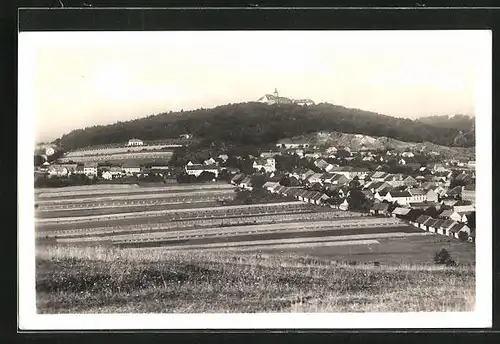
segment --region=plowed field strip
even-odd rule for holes
[[[174,209],[170,210],[163,210],[151,211],[133,212],[117,214],[72,217],[43,219],[37,219],[37,223],[54,223],[66,221],[68,222],[79,221],[88,222],[116,218],[129,218],[140,217],[159,216],[174,213],[184,213],[196,211],[192,209]],[[250,205],[229,206],[215,207],[201,208],[197,211],[200,213],[204,213],[217,211],[221,211],[230,213],[230,211],[240,209],[263,209],[286,207],[307,207],[303,202],[284,202],[282,203],[254,204]]]
[[[236,186],[229,184],[191,184],[186,186],[180,185],[160,187],[131,187],[125,190],[118,188],[111,188],[80,190],[76,190],[66,191],[58,189],[53,189],[53,191],[45,191],[38,194],[38,198],[49,198],[68,197],[98,195],[107,195],[117,193],[122,193],[126,192],[127,194],[136,193],[157,193],[178,191],[182,192],[206,190],[234,190]]]

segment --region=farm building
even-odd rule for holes
[[[415,226],[420,228],[424,230],[427,230],[427,228],[425,225],[425,224],[429,219],[433,219],[429,216],[425,215],[421,215],[415,220],[414,224]]]
[[[281,185],[277,182],[271,182],[267,181],[269,182],[264,183],[262,187],[266,190],[270,192],[271,192]]]
[[[449,235],[454,237],[458,239],[460,238],[460,234],[461,232],[465,232],[467,235],[467,237],[469,237],[471,233],[471,230],[467,225],[463,224],[457,223],[450,229],[450,233]]]
[[[231,179],[230,183],[234,185],[238,185],[245,177],[245,175],[243,174],[237,174]]]
[[[449,219],[454,220],[452,221],[462,222],[463,218],[460,214],[452,210],[448,209],[447,210],[443,210],[439,215],[439,217],[445,219]]]
[[[250,176],[246,176],[239,184],[239,187],[245,190],[253,190],[253,185]]]
[[[411,210],[410,208],[397,207],[391,212],[391,216],[394,217],[403,217],[409,214]]]
[[[129,140],[127,146],[143,146],[144,144],[144,142],[142,140],[134,138],[133,138]]]
[[[427,228],[428,231],[435,233],[437,233],[438,225],[439,225],[439,221],[438,219],[430,218],[424,223]]]
[[[388,203],[375,203],[370,210],[370,213],[374,215],[385,215],[385,216],[389,215],[388,209],[389,209],[390,204]]]
[[[202,173],[205,172],[210,172],[215,174],[215,177],[217,177],[219,173],[219,167],[215,165],[211,165],[193,164],[190,161],[185,167],[185,172],[189,175],[193,175],[197,177]]]
[[[122,165],[122,172],[128,175],[133,175],[141,173],[141,168],[139,165],[132,163],[126,163]]]
[[[449,236],[449,234],[451,229],[456,223],[455,221],[448,219],[444,220],[443,220],[438,229],[438,234]]]

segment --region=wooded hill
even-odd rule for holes
[[[447,115],[439,116],[430,116],[418,118],[417,121],[426,124],[442,128],[447,128],[463,130],[465,131],[470,130],[475,127],[475,117],[464,115],[457,115],[451,116],[445,116]]]
[[[427,141],[442,145],[470,147],[475,145],[475,137],[472,128],[468,130],[438,127],[418,121],[397,118],[357,109],[351,109],[326,103],[311,106],[287,105],[268,105],[255,102],[222,105],[211,109],[163,113],[139,119],[102,126],[95,126],[73,131],[54,141],[61,145],[64,150],[71,150],[88,146],[124,142],[133,137],[145,140],[155,140],[169,138],[176,138],[185,133],[190,133],[202,140],[201,144],[209,145],[215,141],[231,145],[268,145],[282,139],[319,131],[334,131],[375,136],[385,136],[403,141],[420,142]]]

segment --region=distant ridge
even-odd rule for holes
[[[473,127],[457,129],[425,123],[425,119],[415,120],[397,118],[371,112],[324,103],[308,106],[293,104],[271,105],[255,102],[221,105],[211,109],[201,109],[190,111],[170,112],[129,121],[103,126],[97,126],[76,130],[64,135],[56,141],[66,150],[70,150],[95,145],[125,142],[132,137],[137,137],[143,140],[157,140],[169,138],[177,138],[182,134],[188,133],[201,140],[201,144],[210,144],[214,142],[220,142],[237,145],[270,145],[281,139],[322,131],[359,134],[379,137],[383,136],[407,142],[429,142],[445,146],[473,147],[476,143]]]

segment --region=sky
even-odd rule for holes
[[[317,103],[324,102],[376,112],[397,117],[413,118],[432,115],[475,114],[478,79],[486,31],[210,31],[158,32],[42,32],[20,33],[19,40],[19,101],[32,104],[36,141],[50,141],[75,129],[144,117],[162,112],[208,108],[229,103],[254,101],[277,88],[281,96],[293,98],[309,98]]]

